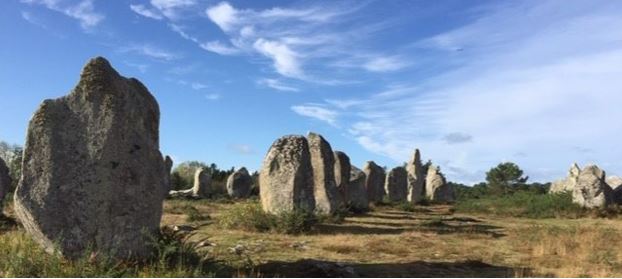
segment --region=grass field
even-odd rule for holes
[[[1,276],[42,276],[69,275],[78,276],[98,274],[104,276],[252,276],[271,277],[296,276],[429,277],[524,277],[528,276],[575,277],[622,277],[621,252],[617,245],[622,237],[622,221],[617,219],[580,218],[576,219],[539,219],[496,217],[492,215],[458,214],[449,206],[417,206],[412,212],[402,211],[399,207],[381,206],[366,214],[348,216],[341,222],[322,222],[313,227],[311,231],[300,234],[286,234],[267,231],[224,229],[222,224],[229,212],[242,203],[257,203],[253,201],[203,200],[199,201],[166,200],[162,225],[191,225],[197,229],[188,236],[187,242],[201,245],[189,245],[210,263],[198,269],[190,261],[180,265],[170,265],[154,262],[137,267],[127,263],[98,266],[94,263],[69,263],[42,253],[16,225],[4,219],[0,233],[0,254],[8,252],[25,256],[36,255],[38,265],[46,265],[30,271],[22,262],[3,265],[0,255],[0,267],[11,270],[0,270]],[[6,213],[11,216],[10,205]],[[6,255],[14,260],[16,255]]]

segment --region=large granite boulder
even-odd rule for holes
[[[309,146],[306,138],[302,136],[291,135],[279,138],[273,143],[264,160],[262,166],[259,179],[260,189],[260,194],[263,210],[270,213],[291,212],[297,210],[301,210],[311,212],[315,211],[315,204],[312,173]]]
[[[407,170],[403,167],[395,167],[389,171],[386,177],[385,188],[388,197],[390,201],[395,202],[401,202],[407,200]]]
[[[612,190],[607,184],[605,180],[605,172],[596,166],[594,165],[588,165],[582,169],[577,180],[577,184],[573,190],[573,202],[587,208],[605,207],[613,202],[613,195]]]
[[[310,155],[314,186],[315,210],[321,214],[331,214],[337,211],[340,205],[339,198],[339,194],[336,186],[334,168],[335,158],[331,146],[321,135],[309,132],[307,138]]]
[[[15,212],[27,232],[48,252],[57,251],[69,258],[76,258],[89,251],[118,258],[140,258],[149,256],[153,250],[150,241],[151,237],[159,232],[163,201],[167,187],[164,180],[166,168],[159,147],[159,106],[155,99],[141,82],[133,78],[125,78],[119,75],[104,58],[99,57],[89,61],[82,71],[80,81],[69,95],[53,100],[45,100],[30,120],[23,157],[22,178],[15,192]]]
[[[213,193],[211,182],[211,175],[208,169],[204,168],[198,168],[195,172],[193,188],[192,189],[192,196],[196,198],[209,198]]]
[[[407,174],[407,200],[413,203],[416,203],[424,199],[425,183],[425,170],[423,165],[421,161],[421,157],[419,149],[416,149],[411,159],[407,164],[406,168]]]
[[[385,177],[385,172],[383,168],[379,166],[373,161],[367,161],[363,169],[364,174],[365,172],[366,178],[365,185],[367,192],[369,202],[381,202],[385,195],[384,187]]]
[[[440,171],[439,166],[430,166],[426,175],[425,189],[426,197],[431,201],[447,203],[455,201],[455,196],[454,191],[452,186],[446,183],[446,180],[444,176]]]
[[[233,198],[248,198],[251,192],[251,187],[253,183],[252,178],[245,167],[242,167],[231,174],[228,178],[226,183],[226,187],[228,195]]]
[[[347,191],[347,205],[352,211],[357,212],[364,212],[369,210],[369,202],[367,192],[367,188],[365,187],[366,177],[365,173],[359,169],[351,165],[351,170]]]
[[[343,152],[339,151],[335,151],[334,154],[335,162],[334,166],[335,180],[337,188],[340,197],[340,203],[343,205],[347,204],[347,191],[350,178],[351,169],[351,165],[349,157]]]
[[[0,215],[2,215],[2,209],[3,201],[11,186],[12,180],[9,173],[9,169],[6,164],[2,158],[0,158]]]
[[[580,169],[578,165],[574,163],[569,170],[566,178],[552,182],[548,193],[558,193],[567,191],[572,192],[576,186],[580,173]]]

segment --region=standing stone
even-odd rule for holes
[[[352,211],[357,212],[366,212],[369,208],[369,203],[366,186],[365,188],[366,177],[365,173],[359,169],[351,165],[351,172],[350,174],[347,192],[347,205]]]
[[[605,172],[596,166],[594,165],[588,165],[581,171],[574,189],[573,190],[573,202],[587,208],[603,207],[608,205],[613,201],[612,191],[605,181]]]
[[[334,170],[335,176],[335,180],[340,198],[341,205],[347,204],[347,198],[348,194],[347,191],[350,178],[351,169],[351,165],[349,157],[343,152],[339,151],[334,151],[335,165]]]
[[[606,182],[612,190],[612,196],[613,201],[617,204],[622,204],[622,178],[618,176],[610,176],[606,178]]]
[[[194,184],[192,190],[192,196],[196,198],[209,198],[212,194],[211,180],[211,176],[209,173],[208,169],[204,168],[198,168],[195,172],[194,180]]]
[[[425,172],[423,165],[421,161],[421,157],[419,149],[415,149],[415,151],[411,159],[407,164],[406,168],[407,174],[407,200],[412,203],[416,203],[424,199],[425,183]]]
[[[385,188],[387,194],[390,201],[395,202],[399,202],[406,201],[407,197],[407,173],[405,167],[395,167],[390,171],[386,177]]]
[[[45,100],[30,120],[22,165],[22,178],[16,190],[14,203],[16,214],[28,233],[49,252],[56,251],[69,258],[76,258],[89,251],[120,258],[141,258],[149,256],[153,250],[150,241],[152,235],[158,234],[166,186],[164,180],[166,168],[159,147],[159,105],[144,85],[134,78],[125,78],[119,75],[104,58],[99,57],[89,61],[82,71],[80,81],[69,95],[53,100]]]
[[[264,160],[260,174],[260,196],[262,203],[263,210],[270,213],[291,212],[297,210],[302,210],[310,212],[314,211],[315,207],[314,191],[313,186],[313,178],[309,148],[307,140],[302,136],[289,135],[279,138],[273,143]]]
[[[564,179],[559,180],[552,182],[551,186],[548,193],[558,193],[567,191],[572,192],[576,186],[580,173],[580,169],[578,165],[574,163],[568,172],[568,176]]]
[[[451,185],[447,184],[444,175],[440,171],[439,166],[430,166],[427,173],[425,187],[426,185],[426,191],[425,189],[426,197],[431,201],[448,203],[449,202],[454,202],[455,198],[453,188]]]
[[[2,214],[2,209],[3,201],[11,186],[12,180],[9,173],[9,170],[6,164],[2,158],[0,158],[0,217]]]
[[[251,187],[253,183],[252,178],[245,167],[242,167],[231,174],[228,178],[226,184],[226,188],[228,193],[230,197],[235,198],[245,198],[249,197],[251,191]]]
[[[381,202],[383,199],[385,194],[384,187],[385,177],[385,173],[384,169],[376,164],[372,161],[367,161],[364,167],[363,171],[366,176],[366,180],[365,184],[368,196],[369,202]]]
[[[339,196],[336,185],[335,180],[334,164],[335,164],[334,154],[330,145],[321,135],[309,132],[307,136],[311,161],[314,187],[315,209],[318,213],[325,214],[331,214],[337,211],[340,204],[339,201]]]
[[[171,177],[171,173],[173,165],[173,161],[170,156],[165,156],[164,160],[165,170],[165,177],[166,193],[167,193],[172,190]]]

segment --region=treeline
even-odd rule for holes
[[[9,169],[9,173],[12,179],[12,183],[11,187],[10,192],[13,192],[19,181],[21,174],[21,164],[23,153],[23,147],[19,145],[15,144],[10,144],[4,141],[0,141],[0,158],[5,161]]]

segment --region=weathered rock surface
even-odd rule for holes
[[[607,184],[605,180],[605,172],[596,166],[594,165],[590,165],[583,168],[580,173],[575,187],[573,190],[573,202],[587,208],[603,207],[609,205],[613,200],[612,190]]]
[[[208,169],[200,168],[195,171],[194,182],[192,192],[193,197],[198,198],[209,198],[213,193],[211,182],[211,176],[209,173]]]
[[[307,140],[302,136],[289,135],[279,138],[272,145],[263,162],[259,180],[260,182],[260,196],[264,211],[271,213],[289,212],[297,210],[314,211],[315,207],[314,191],[313,186],[313,175],[311,169],[311,162],[309,148]]]
[[[407,189],[408,185],[407,178],[407,170],[403,167],[395,167],[389,171],[386,177],[385,188],[388,197],[390,201],[395,202],[407,201]]]
[[[246,198],[250,196],[251,190],[252,182],[253,184],[252,178],[245,167],[242,167],[231,174],[228,178],[226,183],[226,187],[228,195],[233,198]]]
[[[606,182],[612,190],[612,197],[613,201],[617,204],[622,204],[622,178],[618,176],[610,176],[606,178]]]
[[[171,173],[173,165],[173,161],[170,156],[165,156],[164,160],[165,172],[165,178],[164,178],[166,189],[165,187],[165,192],[167,193],[172,190],[171,177]]]
[[[314,187],[315,209],[318,213],[325,214],[331,214],[337,211],[340,205],[338,193],[335,180],[334,165],[335,163],[334,154],[330,145],[321,135],[314,133],[308,133],[307,138],[309,148],[313,178]]]
[[[455,200],[454,191],[452,186],[446,183],[446,180],[444,176],[440,171],[439,166],[430,166],[427,173],[425,187],[426,185],[426,191],[425,189],[426,196],[429,200],[437,202],[452,202]]]
[[[367,161],[364,167],[363,171],[366,176],[366,180],[365,184],[367,191],[368,198],[369,202],[379,202],[383,200],[385,194],[384,187],[385,177],[385,173],[384,169],[376,164],[372,161]]]
[[[137,80],[120,76],[104,58],[99,57],[89,61],[82,71],[80,81],[69,95],[53,100],[45,100],[33,116],[29,125],[23,160],[21,180],[15,194],[15,212],[27,232],[49,252],[57,250],[69,259],[81,256],[89,249],[119,258],[132,257],[146,257],[151,253],[150,234],[156,234],[159,230],[163,202],[166,187],[164,179],[166,169],[159,148],[159,108],[157,102],[144,85]]]
[[[343,152],[339,151],[334,152],[335,163],[334,167],[335,179],[336,184],[339,195],[341,205],[345,205],[347,202],[347,198],[348,194],[347,191],[350,178],[351,166],[350,160],[348,156]]]
[[[11,176],[10,178],[9,170],[6,164],[2,158],[0,158],[0,215],[2,215],[2,209],[3,201],[10,188],[12,181]]]
[[[407,200],[413,203],[420,202],[424,198],[425,184],[425,174],[423,165],[421,161],[421,157],[419,149],[416,149],[411,159],[407,164],[406,168],[407,174]]]
[[[366,177],[365,173],[359,169],[351,165],[351,171],[347,191],[347,206],[352,210],[356,212],[361,212],[369,210],[369,202],[367,194],[367,188],[365,187]]]
[[[580,174],[580,168],[575,162],[571,167],[566,178],[552,182],[548,193],[557,193],[561,192],[568,191],[572,192],[576,185]]]

